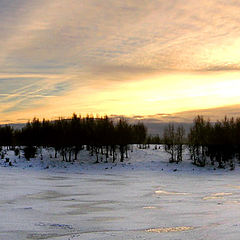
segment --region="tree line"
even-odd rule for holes
[[[53,148],[55,153],[54,158],[61,156],[63,161],[67,161],[70,162],[76,160],[80,151],[86,148],[92,156],[96,156],[96,162],[100,161],[99,157],[100,155],[105,157],[104,161],[108,161],[111,156],[112,162],[115,162],[118,157],[122,163],[128,156],[129,144],[144,144],[147,133],[146,127],[141,123],[133,124],[129,124],[126,120],[122,118],[115,122],[107,116],[103,117],[97,117],[89,116],[83,117],[73,114],[72,118],[65,119],[63,118],[53,121],[43,119],[42,121],[36,118],[29,122],[20,130],[15,130],[9,126],[4,126],[0,127],[0,146],[12,147],[19,154],[18,149],[24,146],[23,150],[25,158],[28,159],[35,157],[37,150],[41,153],[43,148]]]
[[[53,121],[43,119],[42,121],[36,118],[29,122],[21,129],[14,129],[9,126],[0,126],[0,150],[1,158],[4,158],[3,146],[14,149],[16,155],[20,155],[20,149],[23,148],[24,155],[26,159],[34,158],[38,150],[42,158],[41,153],[43,149],[54,149],[54,158],[61,157],[63,161],[71,162],[77,159],[80,151],[85,148],[91,155],[96,157],[96,164],[100,161],[110,161],[115,162],[118,158],[121,163],[128,157],[128,152],[132,144],[137,144],[139,148],[146,148],[151,144],[155,144],[155,150],[159,149],[161,143],[169,156],[169,163],[180,163],[183,159],[183,153],[187,151],[187,155],[193,164],[202,167],[210,164],[222,168],[229,166],[234,169],[235,160],[240,161],[240,118],[225,118],[221,121],[211,122],[198,115],[193,121],[193,125],[187,135],[183,126],[179,125],[176,127],[173,123],[169,123],[162,136],[157,135],[153,136],[147,134],[147,129],[143,123],[131,124],[122,118],[114,122],[109,116],[101,117],[97,117],[89,116],[83,117],[73,114],[72,118],[63,118]]]
[[[186,136],[184,128],[181,126],[175,129],[174,124],[169,124],[164,131],[163,142],[166,150],[170,155],[169,162],[178,162],[182,161],[183,150],[187,148],[189,154],[193,164],[202,167],[206,166],[207,164],[216,165],[220,168],[224,168],[228,165],[233,170],[235,166],[234,163],[237,159],[240,163],[240,118],[229,118],[225,117],[222,121],[219,120],[213,123],[208,120],[204,119],[202,116],[198,116],[193,120],[193,125],[190,129],[190,133]]]

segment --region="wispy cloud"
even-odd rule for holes
[[[7,1],[0,1],[0,46],[1,50],[0,61],[0,112],[5,113],[11,111],[30,110],[42,106],[52,106],[51,98],[65,96],[61,101],[65,100],[68,105],[70,100],[77,106],[94,110],[94,104],[98,101],[92,101],[87,95],[87,91],[93,96],[105,94],[109,90],[120,88],[124,91],[123,82],[149,81],[159,75],[158,81],[165,85],[167,81],[171,82],[166,75],[173,74],[178,75],[180,79],[183,73],[206,74],[233,72],[239,72],[240,68],[240,25],[240,2],[233,0],[196,1],[192,0],[187,1],[177,0],[162,1],[156,0],[152,1],[140,0],[121,1],[97,0],[88,1],[68,0],[61,1],[57,0]],[[127,100],[107,96],[102,102],[111,104],[106,99],[113,99],[117,102]],[[102,106],[103,111],[110,108]],[[117,109],[112,104],[112,109]],[[160,83],[158,87],[161,93]],[[138,95],[135,91],[132,95]],[[81,100],[78,94],[82,94]]]
[[[0,96],[1,108],[0,113],[6,113],[35,108],[46,104],[45,100],[51,98],[62,95],[71,89],[71,84],[67,81],[49,81],[49,79],[38,77],[39,78],[33,77],[23,78],[25,77],[1,78],[0,76],[0,81],[1,85],[5,86],[0,91]]]
[[[121,1],[110,2],[106,1],[91,1],[87,2],[71,1],[36,1],[32,4],[25,3],[19,10],[14,12],[17,17],[15,21],[4,22],[10,26],[2,39],[2,45],[6,45],[1,55],[2,61],[13,66],[43,72],[47,69],[52,68],[56,71],[60,71],[73,65],[80,69],[86,69],[97,66],[112,69],[112,65],[120,68],[123,64],[131,68],[142,68],[164,70],[194,70],[205,69],[215,65],[211,58],[216,51],[222,54],[232,51],[232,43],[239,40],[239,24],[240,17],[235,13],[239,12],[240,5],[234,1],[204,1],[198,2],[191,0],[186,3],[171,0],[167,2],[157,1],[129,1],[125,3]],[[221,58],[219,64],[225,66],[228,59]],[[237,59],[231,59],[232,64],[236,64]],[[8,11],[11,12],[13,8],[9,7]],[[21,11],[22,7],[26,11]]]

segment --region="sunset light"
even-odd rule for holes
[[[174,114],[184,111],[195,110],[197,114],[199,110],[239,104],[240,67],[239,56],[240,33],[239,16],[240,5],[234,1],[211,1],[205,1],[197,2],[192,0],[185,3],[181,1],[139,1],[133,0],[126,3],[119,1],[114,1],[109,5],[108,1],[95,1],[81,2],[73,0],[67,1],[54,0],[50,1],[20,2],[14,6],[9,3],[1,3],[0,27],[2,33],[0,39],[1,48],[0,65],[0,80],[1,84],[0,97],[0,118],[2,123],[13,122],[24,122],[35,117],[52,119],[62,116],[68,116],[75,112],[82,115],[91,114],[125,115],[130,117],[136,115],[152,115],[160,113]],[[226,111],[218,116],[229,113]]]

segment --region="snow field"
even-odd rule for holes
[[[18,159],[11,151],[8,156],[13,163],[12,168],[1,159],[0,176],[0,240],[42,239],[71,240],[101,240],[172,239],[177,240],[206,239],[239,239],[240,233],[240,197],[239,168],[233,171],[225,170],[213,170],[213,167],[205,168],[198,168],[194,166],[187,159],[181,164],[168,164],[166,155],[163,151],[150,149],[140,150],[135,147],[129,159],[124,163],[107,163],[93,164],[95,159],[90,157],[85,151],[79,157],[79,161],[72,164],[49,158],[48,153],[44,152],[42,161],[38,158],[27,161],[22,158]]]

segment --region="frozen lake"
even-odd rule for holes
[[[41,171],[30,169],[6,168],[0,167],[0,240],[9,240],[41,239],[72,240],[100,240],[172,239],[176,240],[209,239],[227,240],[240,238],[240,184],[238,172],[179,171],[143,170],[108,170],[102,169],[98,171],[94,170],[84,171],[80,173]]]

